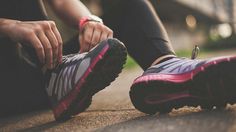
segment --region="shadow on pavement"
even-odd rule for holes
[[[119,122],[123,122],[134,118],[139,117],[143,114],[134,109],[125,109],[123,110],[92,110],[84,112],[73,118],[67,121],[63,122],[56,122],[51,111],[45,111],[35,112],[17,116],[9,117],[11,118],[0,119],[0,131],[6,132],[19,131],[64,131],[92,131],[95,129],[111,125]]]
[[[53,117],[50,111],[46,110],[42,111],[32,112],[31,113],[19,115],[18,116],[14,116],[6,118],[0,119],[0,131],[35,131],[33,130],[41,131],[54,127],[60,124],[60,123],[54,121]],[[33,127],[25,128],[25,126],[29,126],[29,124]]]
[[[184,114],[180,112],[180,114],[174,115],[175,116],[169,114],[163,115],[148,115],[129,120],[127,121],[102,128],[95,130],[98,132],[106,131],[107,132],[112,132],[116,131],[123,132],[128,132],[132,131],[139,132],[145,131],[146,132],[150,131],[151,132],[155,131],[162,132],[167,132],[171,131],[178,132],[210,132],[208,131],[220,132],[235,131],[235,112],[231,110],[215,110],[211,111],[201,111],[196,113],[192,113]]]
[[[55,121],[51,121],[53,122],[48,122],[44,124],[40,124],[42,125],[32,127],[19,130],[17,131],[20,132],[26,132],[41,131],[45,131],[49,129],[57,126],[61,124],[60,123]]]

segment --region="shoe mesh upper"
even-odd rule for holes
[[[173,58],[166,61],[151,67],[144,72],[144,75],[153,73],[168,74],[180,74],[184,73],[189,72],[197,67],[202,65],[203,64],[207,62],[204,60],[194,60],[186,58]]]

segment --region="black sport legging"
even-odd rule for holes
[[[102,16],[104,23],[110,27],[114,32],[114,36],[123,41],[127,48],[129,53],[137,62],[144,70],[150,66],[157,58],[161,56],[170,54],[174,54],[174,50],[172,48],[166,32],[157,15],[154,11],[148,0],[102,0],[102,4],[104,15]],[[49,105],[49,102],[44,88],[44,84],[43,77],[38,69],[33,68],[23,61],[19,59],[15,53],[15,44],[8,40],[0,41],[0,84],[1,88],[0,97],[0,116],[9,113],[16,112],[17,109],[19,112],[42,108]],[[78,46],[77,39],[72,40],[67,44],[65,44],[64,50],[64,54],[68,54],[78,52],[79,48]],[[29,54],[34,57],[35,55],[32,49]],[[40,15],[38,20],[42,19]],[[21,18],[27,20],[30,18]],[[38,15],[32,15],[35,17]]]
[[[148,0],[102,0],[102,6],[104,10],[103,21],[104,19],[105,24],[109,26],[114,32],[115,36],[119,39],[124,42],[128,50],[128,52],[137,62],[144,70],[150,66],[158,57],[165,55],[171,54],[175,54],[173,49],[171,45],[167,34],[162,24],[152,6]]]

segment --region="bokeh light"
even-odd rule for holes
[[[186,23],[188,27],[193,29],[196,28],[197,24],[197,22],[196,18],[192,15],[187,15],[186,19]]]

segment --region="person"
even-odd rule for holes
[[[54,115],[57,120],[66,119],[83,111],[88,107],[91,102],[92,95],[107,86],[119,73],[126,58],[126,50],[132,56],[145,72],[139,77],[135,79],[130,91],[130,98],[136,109],[149,114],[153,114],[157,112],[168,112],[173,108],[181,107],[186,105],[193,106],[201,105],[204,108],[210,109],[214,106],[223,107],[228,103],[235,103],[234,86],[235,72],[234,68],[236,60],[235,56],[208,59],[204,60],[181,58],[176,56],[164,27],[158,17],[149,1],[145,0],[101,0],[104,13],[102,17],[103,21],[100,19],[91,15],[87,8],[80,1],[74,0],[49,0],[51,6],[58,15],[69,24],[75,27],[79,23],[79,39],[80,47],[77,43],[65,44],[63,50],[64,54],[69,53],[77,53],[72,55],[62,56],[62,43],[60,35],[54,22],[46,20],[42,15],[36,1],[27,1],[5,0],[1,2],[0,14],[0,33],[4,40],[0,41],[2,43],[1,54],[3,65],[2,71],[4,87],[1,97],[1,106],[6,106],[4,110],[26,106],[25,109],[42,107],[48,104],[47,96],[50,97]],[[29,54],[27,59],[22,60],[29,62],[23,66],[18,62],[14,53],[16,43],[20,42],[24,50]],[[14,88],[9,88],[13,79],[12,75],[18,74],[19,82],[24,84],[25,87]],[[19,69],[20,68],[26,69],[27,64],[32,61],[42,68],[43,72],[28,68],[31,72]],[[34,78],[23,78],[22,72],[34,74],[29,76]],[[123,45],[120,41],[113,39],[113,32],[115,37],[124,42],[126,48]],[[38,30],[42,33],[44,37],[39,37]],[[40,84],[38,89],[32,82]],[[45,83],[47,86],[46,91],[42,88]],[[27,30],[31,30],[30,34],[24,34]],[[9,73],[18,68],[18,72]],[[43,25],[48,28],[37,28]],[[80,49],[80,54],[75,52]],[[51,45],[52,48],[44,48]],[[36,55],[32,52],[36,50]],[[93,62],[89,60],[98,60]],[[32,41],[32,33],[34,37]],[[44,41],[47,37],[48,41]]]
[[[33,1],[25,0],[21,1],[13,0],[5,0],[0,2],[0,12],[1,56],[1,88],[0,103],[3,107],[0,111],[1,115],[8,115],[15,112],[20,113],[27,111],[41,108],[50,104],[52,108],[56,120],[63,120],[69,117],[85,110],[90,104],[93,95],[107,86],[116,78],[121,71],[122,66],[125,62],[127,54],[125,46],[119,41],[113,38],[113,31],[102,23],[101,19],[91,14],[80,1],[74,0],[49,0],[50,4],[57,13],[69,24],[75,28],[80,32],[79,36],[77,40],[63,46],[63,41],[55,23],[45,17],[40,8],[40,1]]]

